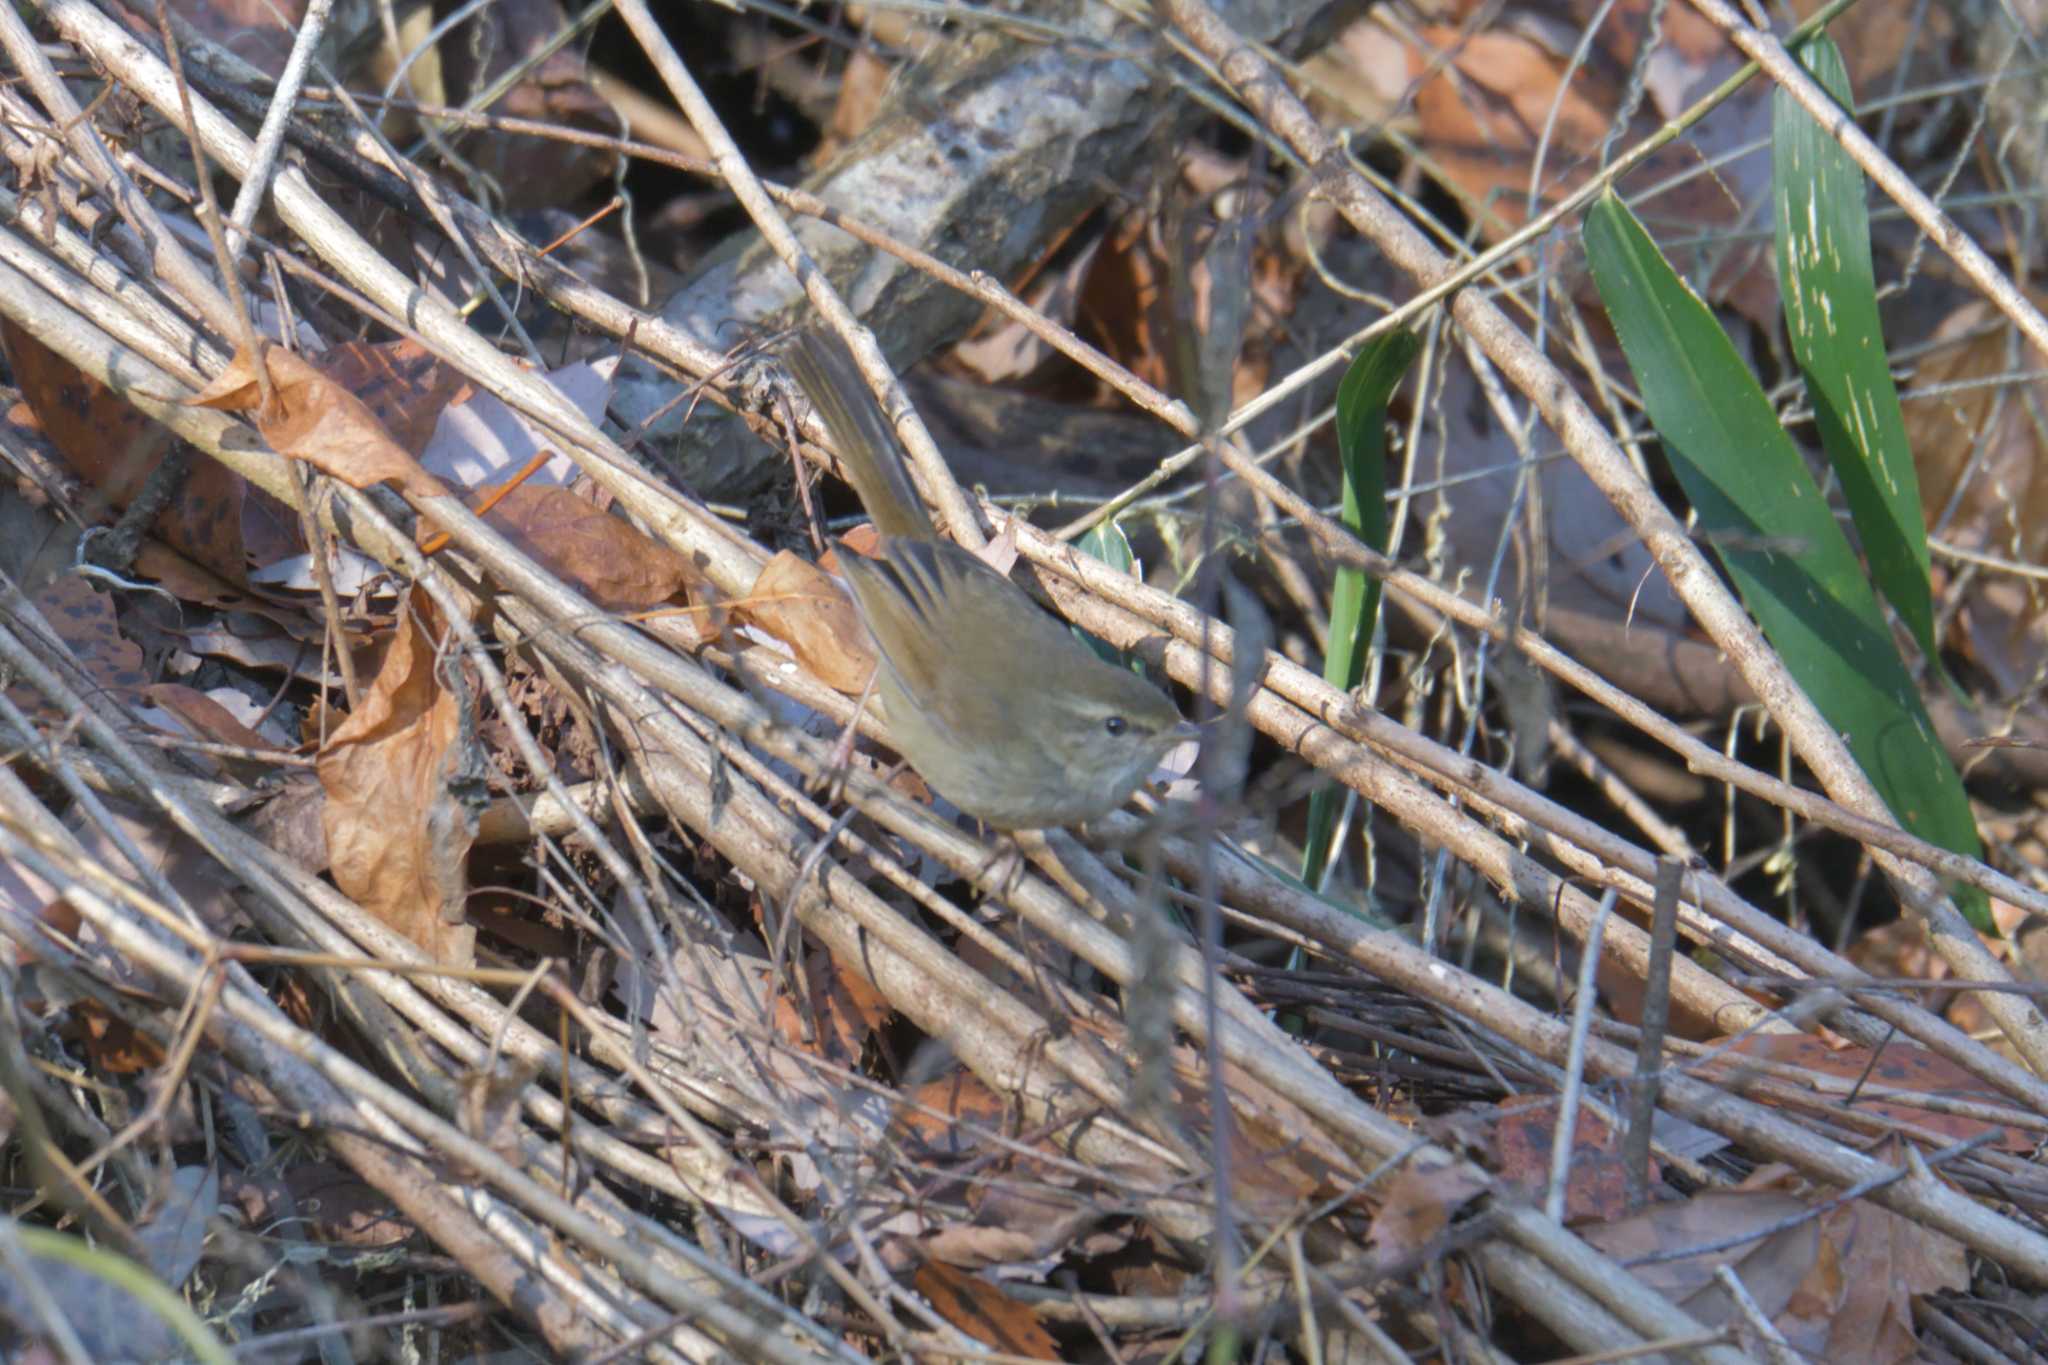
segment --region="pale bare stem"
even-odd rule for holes
[[[537,949],[511,966],[440,966],[247,817],[278,784],[180,766],[201,754],[244,765],[248,746],[167,745],[96,690],[22,588],[0,578],[0,725],[39,785],[0,767],[0,845],[77,911],[77,933],[7,908],[0,934],[165,1052],[151,1106],[109,1128],[87,1106],[91,1077],[48,1069],[3,1078],[49,1116],[37,1152],[76,1139],[93,1159],[49,1169],[51,1194],[115,1228],[104,1175],[146,1176],[149,1139],[237,1076],[311,1132],[563,1358],[804,1361],[978,1354],[902,1253],[970,1227],[959,1199],[1066,1197],[1077,1227],[1135,1229],[1216,1278],[1199,1301],[1006,1284],[1007,1296],[1113,1352],[1124,1332],[1214,1334],[1223,1314],[1308,1358],[1505,1357],[1461,1316],[1385,1292],[1388,1276],[1440,1275],[1464,1303],[1509,1302],[1594,1359],[1664,1353],[1734,1365],[1768,1332],[1713,1332],[1563,1227],[1576,1141],[1596,1121],[1626,1132],[1639,1195],[1652,1156],[1700,1187],[1731,1184],[1735,1166],[1670,1150],[1659,1115],[1943,1233],[2022,1280],[2048,1280],[2048,1239],[1994,1202],[2033,1179],[2027,1159],[1947,1139],[1868,1100],[2040,1134],[2048,1082],[1958,1030],[1896,977],[1874,978],[1710,874],[1670,875],[1688,840],[1625,765],[1576,729],[1595,708],[1707,780],[1875,850],[1909,901],[1944,878],[2048,914],[2048,894],[1901,832],[1883,817],[1617,438],[1637,419],[1558,280],[1520,273],[1547,233],[1738,88],[1726,82],[1539,218],[1480,252],[1432,226],[1308,116],[1270,56],[1197,0],[1175,0],[1114,40],[1024,16],[1001,21],[1102,66],[1127,62],[1265,146],[1276,183],[1300,175],[1302,218],[1331,204],[1413,283],[1348,279],[1338,253],[1315,264],[1334,292],[1383,310],[1314,332],[1226,422],[1259,438],[1218,442],[1222,484],[1243,483],[1305,621],[1324,611],[1315,577],[1335,564],[1375,574],[1424,646],[1406,714],[1383,714],[1160,589],[1022,523],[1015,539],[1065,616],[1227,707],[1294,761],[1266,800],[1291,803],[1310,770],[1471,883],[1472,942],[1555,957],[1480,971],[1337,909],[1215,835],[1121,816],[1033,842],[1034,863],[990,886],[990,846],[852,764],[842,802],[811,795],[834,756],[791,712],[886,743],[883,725],[801,663],[738,633],[705,643],[689,613],[746,602],[770,552],[675,484],[660,436],[623,444],[383,255],[331,203],[337,179],[443,232],[568,315],[820,466],[817,423],[785,420],[781,390],[725,338],[627,304],[571,273],[387,146],[354,97],[263,80],[171,19],[182,73],[83,0],[42,0],[62,41],[244,184],[234,220],[274,209],[274,294],[288,276],[322,312],[410,339],[534,421],[637,524],[694,565],[693,606],[638,619],[607,610],[458,497],[413,495],[408,513],[447,542],[428,554],[392,499],[341,487],[316,501],[241,421],[180,402],[227,358],[176,306],[248,342],[243,310],[178,262],[158,215],[208,203],[201,184],[107,155],[48,60],[10,8],[0,8],[0,42],[47,114],[0,88],[0,149],[105,196],[0,190],[0,314],[304,516],[315,547],[347,541],[438,607],[437,677],[460,680],[518,786],[477,799],[477,846],[494,866],[527,859],[515,888],[583,958]],[[1440,308],[1503,381],[1483,396],[1509,424],[1535,411],[1616,503],[1708,631],[1799,749],[1825,796],[1733,760],[1497,603],[1452,589],[1436,549],[1397,564],[1363,547],[1274,469],[1317,448],[1319,389],[1364,338]],[[846,336],[920,462],[921,486],[955,532],[972,541],[990,508],[959,492],[872,342],[790,229],[799,216],[834,225],[904,278],[988,308],[1181,437],[1199,432],[1192,412],[1011,290],[1014,271],[940,260],[928,241],[758,176],[645,0],[616,4],[709,159],[502,116],[410,105],[438,125],[548,137],[660,162],[733,194],[768,245],[759,270]],[[1829,1026],[1869,1048],[1908,1038],[1985,1082],[1966,1097],[1844,1081],[1677,1036],[1649,1011],[1640,1031],[1599,1016],[1592,983],[1607,971],[1668,986],[1670,1005],[1740,1037]],[[1360,1079],[1394,1058],[1416,1094],[1564,1093],[1546,1209],[1531,1208]],[[1611,826],[1433,736],[1478,709],[1475,660],[1513,655],[1572,691],[1546,722],[1557,752],[1623,812]],[[1472,1180],[1478,1201],[1392,1267],[1359,1252],[1360,1202],[1439,1171]],[[1409,434],[1401,518],[1426,543],[1451,495],[1422,462],[1448,347],[1438,345]],[[135,810],[183,855],[238,885],[231,932],[119,817]],[[902,1023],[833,1056],[834,984],[856,984]],[[354,1036],[293,1024],[266,991],[286,976],[312,983]],[[2033,998],[1963,954],[1957,980],[2020,1024]],[[1179,454],[1068,529],[1115,517],[1189,463]],[[288,129],[303,157],[271,162],[287,112],[334,101],[349,114]],[[1319,1173],[1312,1195],[1271,1196],[1272,1154]],[[1000,1111],[967,1117],[925,1080],[977,1085]],[[1593,376],[1597,417],[1528,333]],[[1192,936],[1178,914],[1211,907],[1230,935]],[[1274,1023],[1294,1010],[1326,1027],[1312,1048]],[[1067,1233],[1005,1256],[1044,1261],[1076,1245]],[[1521,465],[1561,458],[1528,428]],[[996,21],[959,7],[949,26],[970,33]],[[1737,35],[1782,80],[1768,39]],[[1304,954],[1305,972],[1259,955],[1274,946]],[[1552,1012],[1580,979],[1577,1020]],[[155,185],[154,211],[119,168]],[[1656,909],[1647,932],[1619,903]]]
[[[235,231],[229,245],[236,260],[247,245],[249,231],[262,201],[315,52],[325,32],[333,7],[333,0],[311,0],[298,23],[293,46],[259,131],[250,172],[243,182],[230,217]],[[176,40],[167,32],[167,44]]]
[[[199,218],[213,247],[216,267],[232,307],[236,323],[237,344],[253,368],[265,411],[276,409],[276,392],[263,355],[261,340],[251,314],[212,185],[206,154],[199,140],[192,113],[191,92],[183,74],[178,47],[173,37],[163,0],[158,0],[156,15],[181,107],[181,126],[186,135],[194,165],[194,177],[202,207]]]
[[[17,71],[23,74],[87,175],[145,247],[155,273],[221,336],[236,335],[241,324],[228,300],[204,274],[128,178],[112,162],[93,127],[18,14],[10,7],[0,18],[0,41]]]

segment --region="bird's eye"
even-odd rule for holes
[[[1123,716],[1111,715],[1104,722],[1104,729],[1109,736],[1114,737],[1123,735],[1129,729],[1129,724]]]

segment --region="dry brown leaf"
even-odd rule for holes
[[[274,78],[281,74],[289,57],[297,27],[308,6],[308,0],[170,0],[169,7],[201,33]],[[156,38],[154,10],[136,9],[131,20],[137,30]]]
[[[812,154],[813,165],[820,165],[841,147],[851,142],[873,123],[885,104],[885,95],[896,73],[896,64],[885,59],[865,44],[849,53],[840,77],[836,101],[824,131],[827,137]]]
[[[234,897],[236,886],[233,874],[156,809],[111,796],[102,799],[109,823],[87,818],[81,808],[65,819],[88,864],[126,869],[129,849],[140,855],[149,871],[171,887],[208,930],[224,937],[244,931],[248,922]],[[104,981],[146,993],[154,984],[131,955],[109,944],[91,923],[83,921],[64,899],[66,892],[21,863],[0,858],[0,907],[22,919],[35,918],[75,941],[77,951],[96,965]]]
[[[1169,287],[1164,265],[1151,250],[1145,234],[1146,215],[1135,211],[1125,215],[1097,252],[1080,286],[1077,315],[1103,336],[1103,348],[1148,383],[1172,387],[1169,339],[1161,337],[1157,325]]]
[[[693,652],[724,638],[730,627],[730,614],[724,597],[715,586],[707,581],[698,581],[694,577],[683,584],[683,604],[642,613],[639,618],[643,622],[661,619],[663,637],[674,646],[687,652]]]
[[[485,516],[485,521],[558,577],[581,588],[594,603],[609,610],[639,609],[663,602],[675,595],[693,574],[686,558],[567,488],[529,483],[510,490]]]
[[[1224,1074],[1236,1131],[1230,1146],[1233,1200],[1242,1216],[1275,1225],[1296,1217],[1308,1206],[1337,1195],[1357,1179],[1357,1168],[1325,1138],[1296,1103],[1244,1068],[1226,1061]],[[1206,1112],[1207,1098],[1193,1083],[1207,1072],[1197,1066],[1194,1049],[1177,1049],[1176,1058],[1182,1113],[1190,1117]]]
[[[1737,1274],[1767,1317],[1775,1319],[1799,1293],[1812,1294],[1819,1281],[1808,1283],[1825,1250],[1818,1220],[1807,1216],[1807,1202],[1779,1190],[1710,1190],[1684,1200],[1654,1205],[1626,1219],[1578,1228],[1583,1239],[1630,1266],[1631,1273],[1711,1326],[1731,1321],[1737,1311],[1715,1279],[1716,1268],[1726,1264]],[[1722,1250],[1679,1256],[1686,1248],[1723,1245],[1748,1233],[1755,1237]],[[1656,1255],[1672,1259],[1643,1260]]]
[[[1897,1365],[1920,1358],[1912,1317],[1912,1299],[1931,1293],[1965,1289],[1970,1281],[1965,1248],[1945,1234],[1899,1216],[1863,1199],[1829,1212],[1821,1221],[1824,1238],[1840,1261],[1834,1280],[1840,1289],[1834,1304],[1825,1303],[1826,1281],[1814,1283],[1811,1276],[1780,1322],[1794,1345],[1815,1353],[1815,1359]],[[1798,1326],[1819,1331],[1799,1334]]]
[[[203,741],[252,750],[254,754],[248,757],[226,754],[196,755],[244,781],[253,782],[271,775],[275,766],[256,756],[267,752],[282,755],[283,751],[262,735],[246,726],[221,702],[198,689],[178,683],[156,683],[142,689],[142,696],[183,724],[194,737]]]
[[[705,1059],[706,1064],[729,1065],[732,1058],[746,1057],[762,1083],[773,1087],[789,1127],[777,1130],[792,1144],[784,1174],[791,1187],[807,1196],[819,1189],[824,1176],[802,1147],[811,1140],[870,1142],[880,1139],[878,1117],[844,1104],[838,1080],[805,1055],[762,1035],[760,1002],[774,991],[774,974],[768,960],[738,955],[712,955],[686,946],[671,953],[672,984],[655,991],[638,971],[623,979],[617,989],[644,1004],[648,1026],[655,1037],[676,1048],[681,1057]]]
[[[24,399],[39,426],[72,469],[111,509],[124,509],[177,444],[176,436],[94,379],[89,378],[9,321],[0,320],[0,340]],[[167,506],[151,526],[152,532],[183,554],[230,581],[239,583],[247,569],[240,524],[246,485],[240,476],[211,459],[194,455]]]
[[[424,451],[444,409],[467,398],[474,388],[466,376],[409,337],[383,343],[347,342],[321,353],[320,370],[367,406],[399,446],[416,458]]]
[[[303,1158],[282,1164],[282,1174],[257,1176],[230,1166],[222,1172],[222,1199],[240,1209],[250,1225],[270,1225],[287,1218],[303,1220],[306,1235],[323,1243],[366,1248],[390,1246],[407,1240],[419,1231],[389,1199],[340,1162],[329,1159]]]
[[[569,20],[557,0],[495,0],[438,47],[445,100],[463,106],[516,67],[525,73],[496,100],[478,106],[492,113],[613,136],[621,133],[621,118],[588,83],[581,44],[562,47],[558,40]],[[481,130],[457,137],[464,160],[491,179],[509,209],[552,208],[569,203],[611,174],[618,157],[614,151],[559,139]]]
[[[460,762],[458,700],[440,681],[430,602],[416,590],[408,602],[381,668],[357,707],[330,736],[315,769],[328,798],[321,815],[331,867],[337,885],[370,912],[446,965],[472,965],[475,930],[465,922],[465,861],[475,833],[475,812],[450,792],[450,779]]]
[[[187,724],[199,738],[212,742],[263,751],[281,752],[267,739],[245,725],[217,700],[195,688],[175,683],[159,683],[143,688],[143,695]]]
[[[1489,238],[1519,226],[1526,216],[1531,163],[1539,134],[1547,134],[1546,183],[1538,207],[1582,177],[1581,157],[1597,148],[1610,131],[1613,95],[1595,71],[1576,66],[1570,86],[1560,91],[1565,62],[1532,38],[1506,31],[1465,32],[1456,27],[1429,26],[1419,31],[1420,44],[1409,49],[1410,79],[1422,81],[1414,96],[1424,144],[1466,202],[1480,207]],[[1560,171],[1576,172],[1560,183]]]
[[[2030,416],[2039,385],[2015,390],[1986,381],[2014,370],[2038,371],[2044,356],[2016,342],[2008,328],[1992,325],[1997,316],[1990,304],[1972,303],[1955,310],[1935,328],[1930,351],[1914,370],[1910,389],[1923,395],[1901,398],[1927,516],[1938,519],[1955,499],[1954,515],[1940,525],[1945,536],[1961,545],[2033,563],[2048,549],[2048,461],[2042,458],[2039,429]],[[2034,293],[2035,306],[2048,306],[2048,294]],[[1967,474],[1969,485],[1957,490]]]
[[[65,572],[34,593],[33,600],[80,665],[92,689],[130,699],[149,683],[140,648],[120,633],[110,597],[79,576]],[[73,718],[53,706],[30,683],[18,682],[6,690],[9,698],[29,716],[50,725],[62,725]],[[71,680],[74,687],[79,685],[75,675]]]
[[[963,1156],[986,1149],[985,1133],[1004,1133],[1014,1127],[1009,1108],[1001,1098],[968,1069],[959,1068],[949,1075],[924,1083],[907,1096],[915,1103],[899,1110],[895,1118],[896,1128],[935,1156]]]
[[[1447,1159],[1425,1152],[1407,1162],[1388,1185],[1385,1201],[1374,1216],[1368,1238],[1375,1263],[1391,1272],[1434,1254],[1452,1218],[1468,1203],[1487,1191],[1490,1183],[1484,1173],[1469,1162]]]
[[[256,614],[287,635],[317,644],[323,637],[323,624],[308,620],[302,603],[272,598],[261,587],[232,582],[165,545],[145,540],[138,549],[133,568],[137,576],[151,581],[185,604]]]
[[[1908,916],[1859,934],[1843,954],[1854,965],[1873,977],[1907,978],[1936,983],[1953,978],[1953,969],[1932,947],[1923,921]],[[1978,933],[1986,952],[2009,963],[2024,980],[2048,980],[2038,956],[2047,939],[2030,926],[2030,916],[2010,903],[1994,897],[1990,905],[1994,931]],[[1952,1026],[1974,1035],[1995,1027],[1977,992],[1953,992],[1929,1001]],[[2013,856],[2024,866],[2048,862],[2039,846],[2029,839],[2013,846]],[[2011,953],[2015,944],[2026,950],[2017,961]]]
[[[112,1015],[92,1000],[80,1000],[69,1010],[58,1035],[85,1054],[93,1071],[110,1075],[135,1075],[155,1071],[164,1065],[166,1057],[160,1045],[125,1020]]]
[[[521,1102],[524,1095],[542,1070],[538,1060],[520,1060],[498,1057],[491,1068],[467,1068],[458,1079],[460,1103],[456,1118],[465,1134],[509,1162],[519,1160],[523,1130]],[[472,1179],[480,1181],[486,1178],[480,1172],[464,1171]]]
[[[809,955],[803,977],[810,999],[805,1019],[798,1019],[796,1007],[786,990],[776,995],[773,1018],[777,1032],[794,1047],[813,1052],[837,1066],[857,1067],[869,1037],[880,1028],[892,1012],[887,1000],[861,973],[844,968],[830,952],[821,948]]]
[[[1940,322],[1931,349],[1914,370],[1910,391],[1923,396],[1902,395],[1902,408],[1921,486],[1923,507],[1933,526],[1948,542],[2031,565],[2048,558],[2048,452],[2043,452],[2037,413],[2048,390],[2036,379],[1999,384],[1993,378],[2016,371],[2038,373],[2045,360],[2041,352],[2016,340],[1986,303],[1965,304]],[[2039,583],[2001,573],[1974,578],[1959,616],[1972,661],[1991,675],[2000,695],[2017,696],[2029,689],[2048,657],[2048,595]],[[2048,305],[2048,296],[2033,294],[2037,306]]]
[[[1566,1187],[1566,1220],[1569,1224],[1588,1219],[1611,1222],[1628,1212],[1626,1172],[1621,1158],[1619,1136],[1596,1112],[1581,1108],[1576,1121]],[[1509,1097],[1491,1111],[1496,1116],[1493,1134],[1502,1180],[1538,1195],[1547,1188],[1558,1104],[1554,1097]],[[1655,1182],[1659,1166],[1652,1160],[1650,1179]]]
[[[1604,25],[1594,61],[1574,60],[1533,36],[1504,27],[1474,32],[1449,24],[1421,27],[1407,55],[1422,143],[1439,178],[1457,194],[1488,241],[1521,227],[1532,216],[1531,179],[1540,170],[1533,212],[1547,211],[1601,168],[1632,62],[1610,56],[1625,25]],[[1686,233],[1738,224],[1744,207],[1729,185],[1737,172],[1724,166],[1718,175],[1699,175],[1708,128],[1654,152],[1633,183],[1656,190],[1633,203],[1646,218],[1683,225]],[[1706,295],[1768,325],[1777,319],[1779,298],[1766,247],[1758,245],[1724,251],[1710,266]],[[1685,57],[1662,45],[1658,53],[1701,71],[1700,57]],[[1723,39],[1694,22],[1684,26],[1718,48]],[[1638,131],[1650,132],[1648,113],[1637,119]]]
[[[1871,1050],[1863,1047],[1832,1049],[1820,1040],[1804,1034],[1756,1035],[1741,1039],[1702,1069],[1704,1075],[1727,1084],[1743,1075],[1742,1056],[1759,1058],[1852,1085],[1910,1091],[1989,1104],[2005,1103],[1999,1093],[1956,1064],[1916,1044],[1894,1041],[1881,1048],[1873,1066]],[[1995,1145],[2007,1151],[2030,1152],[2035,1144],[2029,1133],[1958,1115],[1936,1112],[1896,1099],[1876,1099],[1867,1094],[1857,1097],[1855,1107],[1898,1120],[1954,1140],[1965,1140],[1996,1129],[2002,1135]],[[1816,1096],[1816,1103],[1838,1111],[1845,1106],[1838,1086]],[[1775,1072],[1770,1078],[1782,1084],[1798,1084]],[[1762,1103],[1772,1103],[1770,1095],[1757,1096]]]
[[[970,1271],[1006,1266],[1035,1266],[1060,1257],[1107,1216],[1107,1211],[1093,1207],[1073,1196],[1054,1193],[1030,1201],[1014,1200],[1011,1207],[977,1214],[974,1222],[943,1225],[919,1240],[918,1251],[932,1262]]]
[[[301,460],[357,489],[386,481],[417,497],[445,496],[448,491],[395,442],[370,408],[306,359],[279,346],[265,344],[262,355],[275,391],[275,402],[265,410],[254,364],[246,351],[240,351],[214,381],[187,402],[194,406],[249,413],[259,432],[278,454]]]
[[[1848,69],[1852,91],[1868,93],[1895,76],[1911,51],[1911,60],[1946,60],[1938,55],[1950,51],[1959,13],[1943,5],[1923,5],[1916,0],[1863,0],[1829,19],[1828,32],[1839,48]],[[1824,0],[1791,0],[1790,11],[1800,21],[1808,20],[1822,8]]]
[[[1001,1353],[1043,1360],[1061,1360],[1057,1342],[1038,1321],[1030,1307],[1003,1293],[996,1285],[971,1274],[937,1262],[925,1262],[912,1276],[913,1287],[949,1322]]]
[[[790,647],[797,659],[811,675],[839,692],[858,695],[867,685],[877,663],[871,644],[852,601],[823,570],[789,551],[781,551],[763,569],[746,597],[733,604],[734,612]]]
[[[81,479],[116,507],[125,505],[177,440],[170,431],[42,345],[11,320],[0,321],[0,339],[15,381],[39,426]]]

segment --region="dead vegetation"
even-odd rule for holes
[[[2025,1360],[2040,1357],[2047,1045],[2026,923],[2048,907],[2042,869],[2040,314],[1924,218],[1936,202],[2016,280],[2031,275],[2039,75],[2016,15],[1868,0],[1837,23],[1879,162],[1934,200],[1886,187],[1872,229],[1933,537],[1949,687],[1928,683],[1929,708],[1973,785],[1987,864],[1902,834],[1688,533],[1578,253],[1575,211],[1611,178],[1773,381],[1785,376],[1761,136],[1783,51],[1723,4],[1298,6],[1272,3],[861,8],[503,1],[485,6],[44,0],[1,8],[0,337],[18,402],[0,432],[12,473],[0,501],[0,1172],[0,1349],[8,1360],[696,1360]],[[1071,620],[1173,684],[1209,737],[1169,802],[1003,850],[935,808],[869,716],[845,771],[831,757],[874,662],[829,557],[864,549],[820,427],[774,361],[789,325],[859,317],[917,408],[901,427],[943,523],[1002,549]],[[1397,404],[1391,552],[1370,552],[1338,528],[1331,402],[1349,347],[1399,320],[1422,334],[1422,358]],[[1332,574],[1347,566],[1386,582],[1383,633],[1355,696],[1322,681]],[[1298,881],[1308,792],[1331,781],[1353,794],[1321,889]],[[1945,886],[1989,894],[2003,932],[1960,931]],[[1709,97],[1748,58],[1766,74]]]

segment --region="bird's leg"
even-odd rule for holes
[[[880,669],[878,662],[849,717],[828,754],[826,765],[821,775],[820,786],[828,802],[837,801],[843,793],[844,783],[850,769],[853,750],[857,737],[860,718],[876,690]]]
[[[978,866],[969,880],[986,898],[1001,901],[1007,900],[1020,882],[1027,865],[1025,851],[1018,836],[1010,832],[998,832],[987,857]]]

